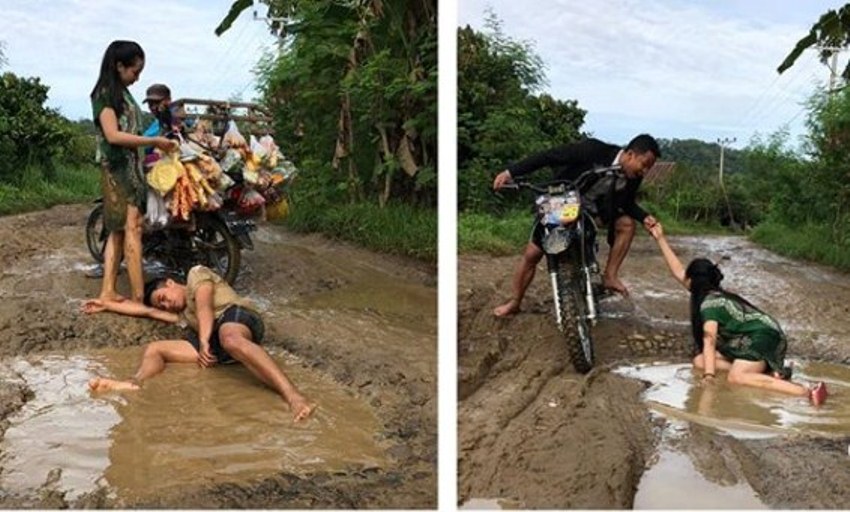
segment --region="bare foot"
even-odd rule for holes
[[[126,300],[126,297],[114,292],[112,293],[101,293],[98,299],[105,302],[109,301],[114,302],[122,302]]]
[[[293,413],[295,422],[298,422],[308,418],[317,407],[317,404],[311,404],[304,396],[299,396],[292,399],[290,403],[290,408]]]
[[[138,390],[140,386],[130,381],[122,381],[99,377],[95,377],[90,380],[88,384],[90,391],[95,393],[111,391],[130,390]]]
[[[620,294],[624,297],[629,297],[629,292],[625,285],[621,282],[619,278],[615,277],[611,277],[605,276],[603,279],[603,287],[610,290]]]
[[[520,307],[519,302],[516,298],[511,298],[510,300],[503,304],[493,309],[493,314],[497,317],[502,318],[510,316],[520,312]]]

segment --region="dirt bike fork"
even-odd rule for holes
[[[556,319],[559,330],[563,328],[563,323],[562,312],[559,289],[558,277],[559,267],[560,263],[556,255],[547,254],[547,267],[550,279],[554,301],[554,306]]]

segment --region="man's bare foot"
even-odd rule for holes
[[[618,278],[605,276],[603,279],[603,287],[607,289],[611,290],[624,296],[625,297],[629,297],[629,292],[625,285]]]
[[[128,390],[138,390],[139,386],[133,382],[129,381],[122,381],[99,377],[95,377],[89,381],[88,385],[91,392],[102,392]]]
[[[497,317],[502,318],[507,317],[520,312],[520,304],[518,300],[512,297],[510,300],[503,304],[493,309],[493,314]]]
[[[293,413],[295,422],[299,422],[309,417],[316,408],[318,404],[311,404],[304,396],[299,396],[292,399],[290,403],[290,408]]]

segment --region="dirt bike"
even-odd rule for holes
[[[158,262],[165,266],[167,272],[179,276],[184,276],[192,266],[200,264],[209,267],[223,277],[230,284],[234,283],[240,271],[242,249],[254,249],[249,233],[257,229],[253,220],[241,216],[225,203],[225,207],[217,211],[207,212],[193,212],[189,222],[181,223],[172,223],[162,228],[154,229],[146,225],[143,232],[143,242],[142,255],[145,260]],[[103,255],[108,234],[103,222],[103,207],[102,200],[98,199],[88,218],[86,226],[86,240],[89,252],[97,262],[103,263]]]
[[[598,245],[596,240],[597,228],[592,216],[582,202],[581,192],[589,180],[616,173],[621,168],[614,166],[586,171],[574,180],[558,180],[540,184],[533,184],[521,181],[504,185],[509,189],[529,189],[539,194],[535,201],[534,213],[543,230],[542,247],[545,255],[554,298],[555,316],[558,328],[565,338],[570,359],[577,373],[588,373],[594,365],[594,353],[591,329],[595,324],[597,318],[598,292],[601,288],[597,259]]]

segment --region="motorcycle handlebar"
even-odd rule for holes
[[[525,181],[516,181],[504,184],[500,189],[518,190],[522,188],[526,188],[539,193],[545,193],[549,192],[550,187],[561,185],[570,185],[577,189],[580,188],[589,177],[614,173],[619,171],[623,168],[618,165],[604,167],[591,169],[586,171],[581,174],[574,180],[565,179],[559,180],[554,180],[536,184]]]

